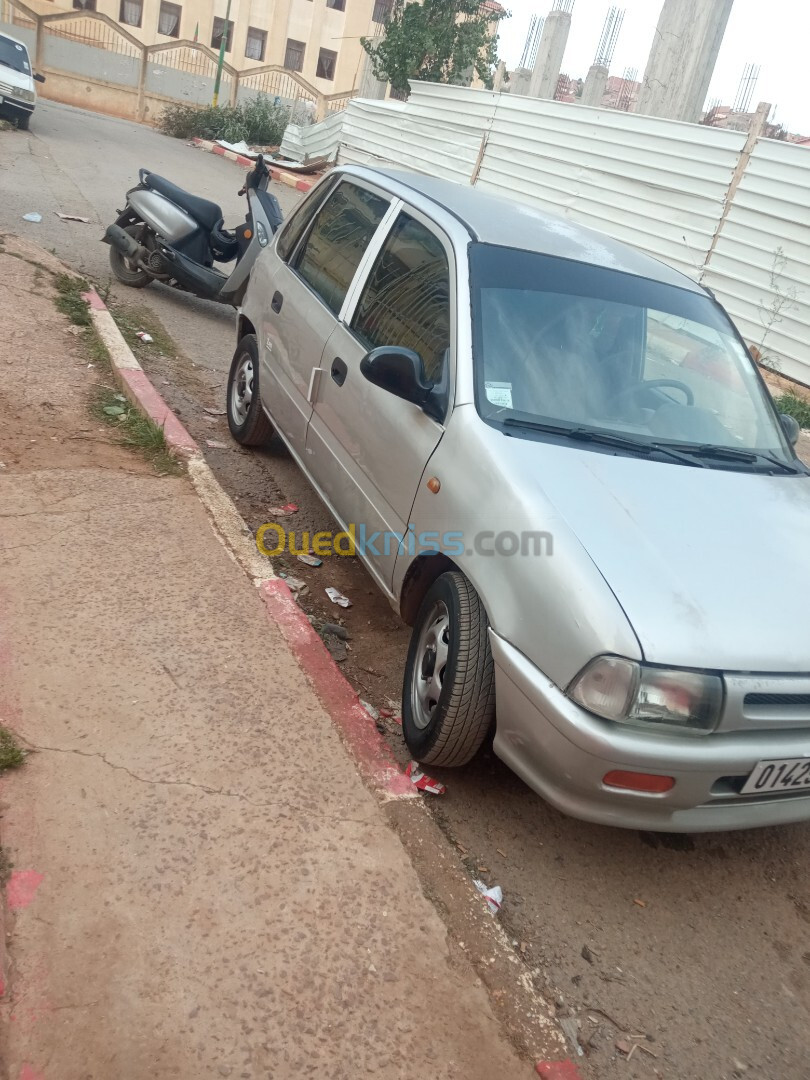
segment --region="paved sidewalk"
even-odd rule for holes
[[[2,778],[0,837],[13,871],[7,891],[10,969],[4,1009],[4,1075],[13,1080],[172,1080],[431,1077],[482,1080],[528,1075],[531,1070],[505,1041],[472,968],[449,946],[445,927],[424,894],[404,850],[362,782],[331,723],[251,584],[219,542],[187,478],[158,478],[135,456],[111,444],[83,404],[97,376],[53,305],[48,279],[20,260],[0,253],[0,273],[12,300],[0,313],[0,715],[33,751],[22,770]]]

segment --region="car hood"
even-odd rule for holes
[[[686,466],[508,438],[514,452],[520,443],[524,477],[527,447],[538,450],[536,482],[581,542],[625,611],[648,661],[667,665],[755,672],[810,672],[810,477],[774,476]]]
[[[14,90],[24,89],[29,90],[35,90],[35,85],[32,77],[29,73],[20,72],[4,65],[0,65],[0,84],[4,84]]]

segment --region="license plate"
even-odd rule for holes
[[[785,791],[810,790],[810,758],[798,758],[759,762],[750,775],[741,791],[741,795],[749,795]]]

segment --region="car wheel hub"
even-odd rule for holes
[[[431,723],[442,691],[450,646],[450,617],[448,609],[442,601],[434,606],[424,624],[419,640],[412,684],[412,713],[416,727],[423,731]]]
[[[253,385],[254,371],[252,358],[246,356],[241,361],[233,382],[231,401],[231,406],[233,417],[238,424],[243,424],[247,419],[249,413],[253,395]]]

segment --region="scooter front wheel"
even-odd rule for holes
[[[153,280],[152,276],[134,265],[120,252],[116,248],[111,246],[109,256],[111,269],[115,278],[123,284],[133,288],[144,288]],[[138,239],[137,233],[141,227],[136,225],[127,227],[124,231]]]

